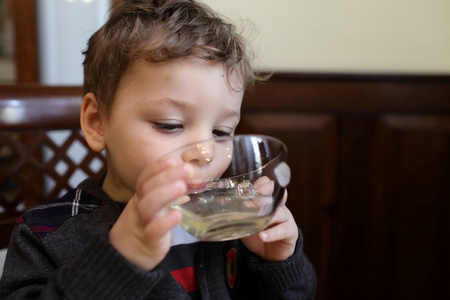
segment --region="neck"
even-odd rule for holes
[[[107,195],[112,199],[115,201],[119,202],[123,202],[125,203],[129,201],[133,195],[133,193],[131,190],[125,189],[123,184],[119,185],[117,183],[118,179],[120,182],[120,178],[116,178],[114,179],[110,172],[108,172],[102,185],[102,188]]]

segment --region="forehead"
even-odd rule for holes
[[[205,70],[214,68],[220,72],[222,77],[230,90],[237,91],[241,91],[245,89],[244,84],[244,79],[238,65],[232,68],[225,69],[224,63],[216,60],[208,60],[192,56],[183,57],[159,62],[152,62],[143,58],[136,58],[131,61],[124,74],[123,74],[121,82],[131,75],[136,75],[145,68],[149,71],[154,72],[156,76],[165,74],[166,76],[170,75],[181,74],[186,71],[189,72],[189,68],[201,69]],[[205,74],[205,76],[210,76],[209,74]],[[169,80],[169,77],[165,78]]]
[[[238,104],[240,108],[243,95],[243,89],[237,89],[243,84],[240,76],[232,75],[228,78],[222,63],[215,61],[208,61],[203,59],[192,57],[184,57],[186,58],[174,59],[164,62],[153,63],[142,59],[134,61],[127,70],[119,85],[115,99],[119,101],[124,98],[136,98],[142,100],[171,98],[186,101],[193,101],[208,98],[212,101],[215,100],[227,100],[223,104],[231,105]]]

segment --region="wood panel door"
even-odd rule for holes
[[[371,258],[370,270],[378,276],[371,277],[371,290],[383,285],[385,291],[393,291],[396,295],[390,299],[450,299],[450,291],[444,288],[448,282],[448,271],[450,267],[450,259],[448,251],[450,250],[450,173],[450,114],[426,114],[416,115],[388,114],[381,117],[377,125],[377,131],[374,204],[371,217],[374,225],[369,254]]]
[[[450,297],[450,291],[444,288],[448,280],[450,239],[450,115],[434,113],[416,114],[390,113],[386,114],[344,115],[342,124],[341,165],[339,185],[340,189],[336,219],[332,242],[330,293],[336,296],[329,299],[446,299]],[[340,277],[336,274],[346,274]]]

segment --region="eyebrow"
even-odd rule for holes
[[[156,105],[171,106],[184,109],[190,109],[191,107],[191,105],[189,105],[186,103],[182,101],[178,101],[178,100],[166,97],[162,98],[156,99],[145,99],[144,103],[146,104],[144,105]]]
[[[193,105],[191,105],[183,101],[180,101],[172,98],[166,97],[163,98],[146,100],[144,103],[147,105],[160,105],[178,107],[176,108],[194,110],[197,108]],[[226,110],[225,112],[224,110],[222,116],[225,118],[240,118],[241,116],[240,112],[239,111],[231,110]]]

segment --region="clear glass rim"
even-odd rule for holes
[[[258,138],[264,140],[270,140],[279,144],[283,149],[283,151],[287,153],[287,147],[282,141],[275,137],[265,135],[255,134],[237,134],[237,135],[212,138],[201,140],[191,142],[178,147],[172,150],[171,150],[165,154],[160,158],[157,160],[160,160],[174,153],[183,149],[191,147],[198,144],[209,143],[219,143],[229,141],[233,141],[235,140],[245,138],[243,139],[250,138]]]

